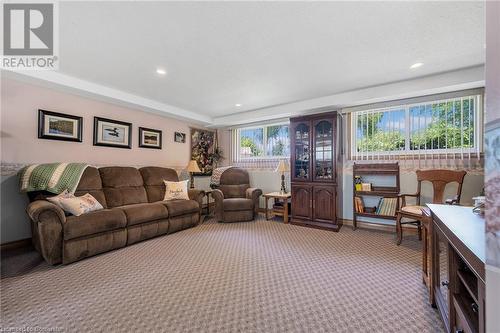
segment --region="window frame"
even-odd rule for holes
[[[267,135],[267,128],[273,126],[282,126],[284,125],[288,127],[288,132],[289,148],[290,150],[290,124],[288,120],[288,122],[284,121],[284,122],[271,123],[267,124],[248,126],[237,128],[236,131],[235,142],[236,140],[236,161],[262,160],[279,160],[289,158],[290,154],[281,156],[269,155],[266,154],[266,148],[268,140]],[[264,147],[262,156],[254,156],[242,157],[240,152],[241,146],[241,130],[251,130],[253,129],[263,129],[263,147]]]
[[[456,97],[437,99],[433,99],[411,103],[403,103],[384,107],[370,108],[349,112],[350,116],[350,154],[351,159],[370,159],[375,156],[379,157],[383,157],[399,155],[404,156],[415,156],[428,154],[447,155],[482,153],[483,149],[483,144],[482,139],[484,130],[483,119],[483,94],[470,94]],[[424,106],[430,104],[440,104],[460,100],[462,107],[465,99],[473,99],[475,104],[474,127],[474,146],[470,148],[423,149],[418,149],[412,150],[410,145],[411,139],[411,120],[410,109],[413,107]],[[358,138],[357,137],[357,127],[358,117],[362,114],[397,111],[398,110],[404,110],[405,114],[405,127],[404,131],[405,147],[403,150],[386,151],[357,151]]]

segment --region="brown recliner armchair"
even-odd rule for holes
[[[220,184],[213,190],[212,195],[215,201],[215,216],[218,222],[233,222],[252,221],[254,218],[259,206],[259,198],[262,194],[262,189],[250,188],[249,176],[246,170],[239,168],[231,168],[224,171],[220,178]]]

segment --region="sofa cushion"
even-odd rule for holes
[[[244,169],[235,167],[233,167],[225,170],[220,177],[220,185],[231,185],[250,184],[249,175],[248,171]]]
[[[117,207],[117,209],[123,210],[127,218],[127,225],[134,225],[138,224],[167,218],[169,214],[167,208],[160,202],[156,203],[143,203]]]
[[[119,209],[105,209],[87,213],[79,216],[70,216],[66,218],[66,222],[63,224],[64,232],[64,239],[67,240],[76,238],[100,233],[114,230],[126,227],[127,220],[124,212]]]
[[[198,202],[193,200],[172,200],[168,201],[163,201],[163,204],[167,207],[168,211],[170,217],[199,212],[200,208]]]
[[[101,205],[105,208],[107,208],[107,204],[103,190],[102,185],[101,177],[98,169],[94,167],[87,167],[85,170],[75,191],[75,196],[82,196],[88,193],[98,200]]]
[[[165,191],[165,187],[164,180],[169,181],[178,181],[179,179],[177,173],[174,169],[158,167],[144,167],[139,169],[143,179],[145,188],[147,193],[148,201],[153,202],[161,201],[164,199]]]
[[[76,216],[79,216],[86,213],[103,209],[103,206],[91,195],[87,193],[83,196],[77,197],[64,198],[60,199],[60,204],[63,210],[66,212]]]
[[[254,208],[254,203],[252,199],[240,198],[231,198],[227,199],[224,199],[223,202],[224,211],[234,211],[253,210]]]
[[[218,187],[223,193],[225,198],[245,198],[246,196],[246,190],[251,187],[250,186],[249,184],[243,184],[239,185],[221,185]]]
[[[168,181],[164,181],[165,185],[165,195],[164,199],[165,201],[176,200],[189,200],[188,189],[188,180],[183,180],[185,181],[174,182]]]
[[[101,178],[98,168],[88,166],[85,170],[82,175],[79,183],[75,191],[74,196],[82,196],[88,193],[98,200],[101,205],[105,208],[107,208],[107,205],[105,197],[102,186]],[[47,199],[49,197],[55,197],[54,193],[46,191],[35,191],[31,192],[27,192],[30,202]]]
[[[131,167],[104,167],[99,169],[102,181],[103,188],[108,207],[115,207],[140,203],[147,203],[148,201],[141,174],[138,169]]]

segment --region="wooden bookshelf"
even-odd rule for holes
[[[366,196],[384,198],[398,198],[400,191],[400,169],[398,163],[373,163],[369,164],[363,163],[354,163],[353,168],[353,229],[357,229],[357,223],[358,217],[365,217],[377,219],[392,220],[396,221],[396,216],[378,214],[374,212],[357,212],[355,203],[356,197],[361,197]],[[372,184],[372,191],[357,191],[355,185],[356,176],[375,176],[394,177],[395,186],[379,186],[376,184]],[[399,200],[396,204],[396,212],[399,208]]]

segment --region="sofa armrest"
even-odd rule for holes
[[[215,216],[218,222],[219,221],[223,221],[223,207],[224,195],[222,191],[218,189],[214,189],[212,192],[212,197],[215,201]]]
[[[205,196],[205,192],[202,190],[193,189],[189,189],[188,191],[188,195],[190,200],[193,200],[198,202],[200,206],[200,210],[202,208],[203,198]]]
[[[246,191],[246,198],[248,199],[252,199],[254,203],[254,212],[257,213],[259,208],[259,199],[262,194],[262,190],[261,189],[253,188],[248,188]]]
[[[65,223],[66,219],[64,212],[62,209],[54,204],[44,200],[36,200],[28,205],[26,210],[33,223],[33,233],[37,233],[37,237],[41,254],[48,263],[54,265],[62,262],[63,232],[63,224]]]

